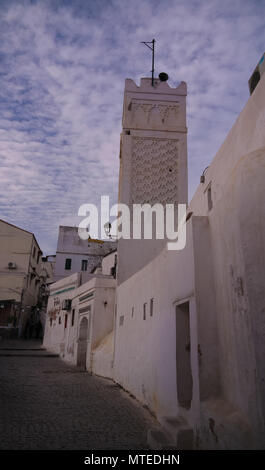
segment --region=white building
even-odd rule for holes
[[[265,191],[265,79],[263,75],[216,156],[201,181],[189,207],[186,227],[187,239],[185,248],[179,251],[169,251],[165,240],[119,240],[118,245],[116,304],[114,308],[115,280],[109,276],[108,257],[103,259],[102,277],[93,279],[79,288],[76,277],[66,278],[53,294],[71,296],[76,312],[76,329],[64,331],[58,318],[45,334],[46,346],[63,350],[67,361],[72,354],[74,364],[78,362],[79,342],[86,341],[86,367],[94,373],[112,378],[153,411],[163,426],[169,443],[177,448],[220,449],[265,449],[265,296]],[[175,89],[169,87],[167,83],[156,80],[153,87],[150,79],[142,79],[139,87],[130,80],[126,80],[123,114],[123,130],[121,138],[121,156],[119,201],[130,206],[134,203],[187,203],[186,86],[183,82]],[[91,329],[84,325],[82,315],[88,313],[98,317],[101,332],[91,347]],[[106,303],[114,310],[108,311],[106,324],[103,328],[105,294],[110,296]],[[91,304],[98,289],[98,309]],[[150,433],[150,439],[158,446],[156,435]],[[84,313],[80,304],[84,301],[84,308],[91,308]],[[111,333],[111,317],[115,329]]]
[[[132,242],[124,240],[118,244],[118,259],[117,318],[115,336],[114,379],[150,408],[180,446],[217,449],[265,448],[264,420],[265,416],[265,332],[265,254],[265,190],[265,77],[263,76],[205,175],[205,181],[200,184],[190,204],[191,215],[187,224],[187,245],[182,251],[169,251],[157,241],[158,254],[155,248],[145,265],[141,267],[141,259],[147,255],[139,245],[137,251],[125,249]],[[124,103],[133,103],[124,107],[121,165],[127,171],[120,174],[120,199],[132,201],[134,190],[146,202],[143,181],[148,170],[150,202],[157,201],[156,166],[160,167],[159,173],[167,171],[168,163],[160,149],[160,138],[168,139],[169,145],[175,131],[176,147],[175,156],[178,175],[174,182],[168,178],[163,202],[171,202],[176,180],[176,202],[186,191],[178,191],[178,183],[185,175],[186,156],[185,151],[185,103],[182,96],[178,97],[178,91],[161,84],[154,88],[144,80],[139,88],[130,81],[126,82]],[[159,101],[165,106],[166,96],[169,107],[179,105],[174,129],[167,127]],[[145,106],[148,92],[151,111],[158,108],[156,127],[147,126],[150,118]],[[145,143],[147,138],[158,141],[154,154]],[[136,110],[142,108],[138,127],[134,121],[134,99]],[[138,162],[139,154],[143,160],[142,172],[134,169]]]
[[[95,239],[82,240],[79,236],[77,227],[60,226],[59,229],[54,274],[54,280],[57,281],[74,273],[81,272],[85,272],[89,273],[100,264],[103,257],[108,253],[116,249],[116,242],[110,241],[95,240]]]
[[[44,346],[57,353],[68,362],[72,363],[89,371],[95,370],[93,362],[93,352],[106,337],[113,332],[114,324],[114,309],[115,303],[116,281],[114,277],[110,273],[114,274],[113,268],[115,267],[115,254],[112,253],[104,258],[101,274],[76,273],[56,282],[50,286],[50,296],[48,302],[46,323],[44,341]],[[104,361],[103,365],[99,365],[99,372],[106,376],[112,376],[112,355],[108,354]]]

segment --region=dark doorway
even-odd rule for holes
[[[86,359],[87,353],[88,333],[88,320],[85,316],[81,321],[79,331],[78,345],[77,356],[77,366],[86,369]]]
[[[191,347],[190,342],[190,325],[189,302],[176,306],[176,355],[177,377],[177,393],[179,405],[189,410],[191,404],[193,383],[192,378],[191,366],[190,351]]]

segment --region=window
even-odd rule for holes
[[[132,316],[133,318],[134,312],[134,307],[132,307],[131,317]]]
[[[64,327],[66,330],[67,326],[67,320],[68,316],[66,313],[65,318]]]
[[[58,320],[59,324],[61,324],[61,318],[60,316]]]
[[[143,306],[143,320],[146,320],[146,311],[147,303],[144,303]]]
[[[249,88],[250,86],[250,94],[252,94],[257,85],[260,80],[260,72],[257,70],[256,70],[251,77],[249,81],[250,83]]]
[[[50,318],[50,326],[52,326],[52,318]]]
[[[72,318],[71,325],[74,326],[75,313],[75,309],[73,309],[72,312]]]
[[[124,315],[122,315],[121,317],[120,315],[119,322],[119,326],[122,326],[124,323]]]
[[[154,300],[152,297],[150,300],[150,316],[152,317],[153,316],[153,312]]]
[[[81,269],[83,271],[87,271],[88,261],[86,260],[82,260]]]
[[[65,270],[71,270],[71,262],[72,260],[68,258],[68,259],[65,260]]]

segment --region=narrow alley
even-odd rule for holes
[[[67,365],[58,357],[44,350],[39,341],[11,340],[0,342],[0,381],[1,385],[0,398],[0,449],[16,450],[23,449],[57,450],[126,449],[148,449],[147,440],[147,430],[157,426],[157,422],[145,408],[116,384],[109,380],[93,376],[75,367]]]

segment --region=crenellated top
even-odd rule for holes
[[[152,78],[141,78],[140,85],[138,87],[132,79],[125,79],[125,92],[129,92],[152,93],[156,93],[169,94],[181,96],[187,96],[187,84],[183,81],[175,88],[170,87],[166,81],[162,81],[158,78],[154,78],[154,86],[152,86]]]
[[[186,103],[187,87],[185,82],[181,82],[177,88],[171,88],[167,82],[157,79],[154,80],[154,85],[153,87],[151,78],[142,78],[139,87],[130,79],[126,79],[125,84],[124,98],[123,119],[123,128],[126,129],[163,131],[180,132],[186,132]]]

